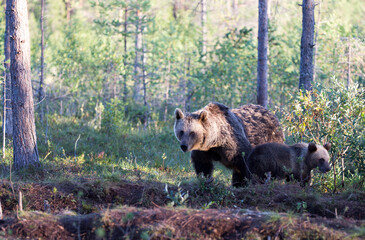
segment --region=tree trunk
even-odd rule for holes
[[[347,89],[350,89],[348,88],[352,85],[351,74],[351,42],[349,37],[348,41],[347,56]]]
[[[140,64],[141,58],[141,47],[142,43],[141,42],[142,38],[141,33],[141,21],[140,10],[138,9],[137,8],[136,13],[137,20],[135,28],[136,28],[135,37],[135,51],[134,72],[134,85],[133,98],[135,102],[139,102],[141,97],[140,92],[142,87],[141,84],[140,78],[141,72],[141,67],[140,69],[141,63]]]
[[[201,19],[202,37],[202,47],[201,52],[202,60],[205,64],[206,59],[206,55],[207,49],[206,45],[207,39],[206,40],[207,36],[206,21],[207,16],[206,18],[207,11],[206,8],[206,0],[201,0]],[[205,69],[205,66],[204,67]]]
[[[30,43],[28,17],[27,6],[27,0],[7,0],[11,7],[9,27],[10,31],[10,47],[11,67],[10,67],[12,86],[12,92],[13,128],[14,168],[18,169],[39,163],[34,117],[34,110],[32,89],[31,82],[30,55]]]
[[[71,11],[72,9],[71,4],[71,0],[63,0],[65,1],[66,13],[66,17],[67,23],[70,23],[71,17]]]
[[[267,81],[268,69],[268,38],[268,0],[259,0],[259,19],[258,42],[258,54],[257,77],[257,104],[261,105],[266,108],[268,103],[268,85]]]
[[[318,52],[318,35],[320,23],[320,20],[321,0],[320,0],[318,4],[318,12],[317,23],[315,35],[314,45],[315,45],[314,49],[313,58],[313,82],[317,81],[316,80],[316,60]]]
[[[143,96],[143,102],[145,109],[145,122],[144,124],[145,130],[148,125],[149,117],[149,108],[147,100],[147,91],[146,72],[146,59],[145,52],[146,52],[143,35],[143,28],[141,26],[141,41],[142,55],[141,53],[142,61],[142,78]]]
[[[302,7],[302,26],[301,49],[300,70],[299,89],[306,91],[312,91],[313,75],[313,58],[314,36],[314,11],[315,5],[314,0],[303,0]]]
[[[40,122],[43,123],[44,121],[44,108],[43,101],[45,96],[44,95],[44,90],[43,86],[44,82],[44,0],[41,0],[41,16],[40,20],[41,40],[41,70],[39,87],[38,92],[38,99],[40,111]]]
[[[232,0],[232,13],[234,16],[235,18],[237,16],[238,12],[238,0]]]
[[[169,58],[168,61],[168,65],[167,74],[164,75],[165,81],[165,98],[164,115],[164,122],[166,122],[167,121],[168,107],[169,98],[170,84],[169,78],[171,70],[171,63]],[[169,75],[167,76],[165,75]]]
[[[124,72],[123,76],[124,80],[123,85],[123,101],[125,105],[127,102],[128,91],[127,86],[127,67],[128,69],[127,62],[127,45],[128,21],[128,9],[129,8],[125,7],[124,12],[124,53],[123,60]]]
[[[191,104],[191,99],[194,93],[193,90],[193,84],[190,78],[191,60],[190,56],[188,59],[188,61],[185,76],[188,79],[185,91],[186,98],[185,101],[185,111],[190,112]]]
[[[13,133],[12,107],[11,102],[11,86],[10,63],[10,35],[9,30],[10,32],[9,26],[11,10],[9,1],[7,1],[6,4],[6,22],[4,38],[4,56],[5,54],[4,65],[5,70],[4,73],[4,87],[3,98],[4,106],[3,104],[4,110],[4,116],[3,123],[6,126],[3,125],[5,132],[4,132],[7,136],[12,137]]]

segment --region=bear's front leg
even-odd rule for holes
[[[193,150],[191,153],[191,160],[195,169],[197,176],[201,175],[202,174],[205,176],[203,177],[209,178],[212,176],[214,167],[213,162],[213,158],[212,153],[211,153],[208,151],[203,151]]]
[[[234,158],[234,163],[235,167],[233,168],[232,179],[232,186],[237,187],[242,187],[246,185],[247,185],[248,175],[248,165],[244,162],[248,160],[247,159],[242,157],[243,156],[238,156]]]
[[[242,187],[246,185],[246,182],[245,175],[239,172],[240,171],[233,170],[232,177],[232,186],[237,187]]]

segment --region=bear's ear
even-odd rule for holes
[[[177,108],[175,110],[175,116],[176,120],[178,120],[184,118],[184,114],[181,109]]]
[[[323,147],[328,151],[331,149],[331,143],[327,143],[329,142],[325,143]]]
[[[199,115],[199,120],[201,121],[205,121],[207,118],[207,112],[203,110],[203,112],[202,110],[200,114]]]
[[[315,143],[311,142],[310,144],[309,142],[308,148],[309,152],[315,152],[317,149],[317,147]]]

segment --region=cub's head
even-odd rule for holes
[[[326,145],[317,145],[314,143],[309,143],[308,148],[307,163],[311,169],[318,167],[321,172],[324,173],[330,171],[329,159],[330,159],[328,152],[330,150],[331,144],[329,143],[324,144]]]
[[[180,143],[180,149],[184,152],[195,150],[204,150],[201,148],[204,143],[205,139],[205,130],[203,125],[206,121],[207,117],[207,112],[203,110],[203,111],[187,114],[186,117],[181,110],[177,108],[175,111],[175,118],[174,131],[176,137]]]

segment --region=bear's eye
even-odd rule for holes
[[[179,134],[180,138],[182,135],[183,137],[184,131],[180,131]]]
[[[319,158],[319,163],[322,164],[326,161],[322,158],[320,160]]]
[[[195,137],[195,132],[192,132],[188,135],[191,137]]]

